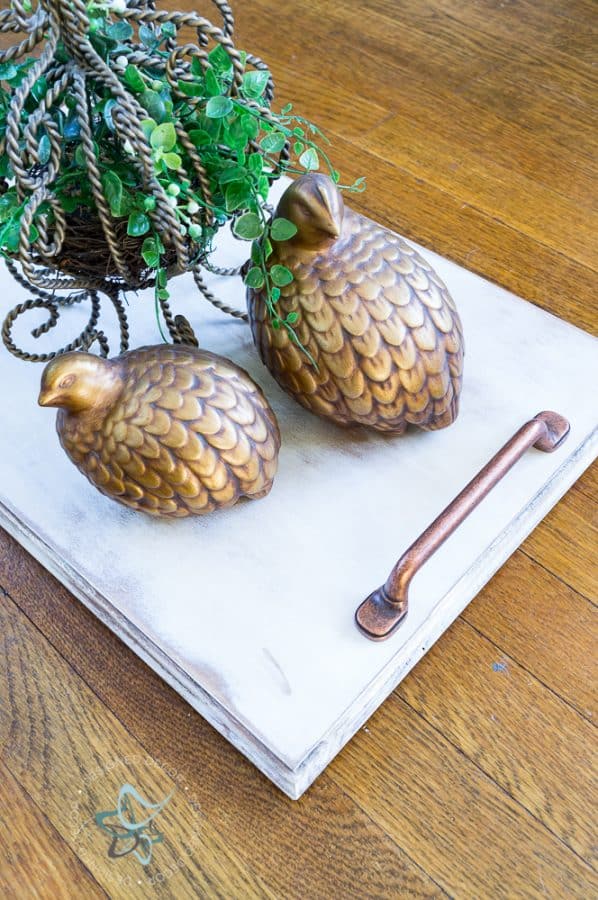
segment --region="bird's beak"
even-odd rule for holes
[[[330,204],[329,198],[325,192],[318,186],[318,193],[321,201],[327,213],[327,218],[328,220],[323,230],[327,234],[334,238],[338,238],[341,233],[341,229],[337,221]]]
[[[38,404],[43,407],[54,406],[60,405],[56,402],[59,396],[55,393],[48,389],[41,389],[38,399]]]

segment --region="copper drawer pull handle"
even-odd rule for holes
[[[540,413],[521,427],[516,433],[480,471],[458,495],[417,539],[401,557],[391,572],[385,584],[377,589],[357,608],[355,616],[356,624],[363,634],[373,640],[384,640],[390,636],[406,616],[408,609],[408,591],[411,580],[421,567],[436,551],[478,505],[530,447],[546,452],[553,452],[565,441],[570,429],[569,421],[555,412],[546,411]]]

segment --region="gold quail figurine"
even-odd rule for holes
[[[279,202],[275,216],[289,219],[298,230],[292,239],[276,242],[267,265],[285,265],[295,279],[282,289],[277,308],[281,319],[293,311],[300,316],[293,330],[316,364],[316,368],[283,328],[273,329],[261,290],[248,288],[248,311],[254,338],[262,359],[280,386],[306,408],[341,425],[361,424],[382,431],[402,433],[409,422],[429,431],[449,426],[457,417],[463,365],[463,340],[461,323],[454,303],[442,281],[416,251],[395,234],[347,208],[333,180],[321,174],[305,174],[290,185]]]
[[[280,435],[276,419],[262,392],[245,371],[223,357],[190,346],[162,345],[137,349],[110,360],[80,352],[65,353],[50,362],[43,371],[39,405],[60,407],[57,417],[57,431],[64,450],[77,467],[102,493],[132,508],[155,516],[180,517],[205,514],[215,509],[234,505],[242,496],[257,499],[269,493],[277,467]]]

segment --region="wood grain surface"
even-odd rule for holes
[[[388,898],[412,896],[589,898],[598,895],[596,868],[596,643],[598,470],[595,465],[571,490],[298,803],[285,798],[3,531],[0,536],[0,894],[9,898],[166,897]],[[598,16],[592,0],[512,0],[373,0],[357,2],[247,0],[237,4],[237,44],[265,57],[277,78],[279,104],[289,101],[328,131],[344,181],[366,174],[369,190],[352,201],[358,209],[579,326],[596,333],[596,153]],[[94,815],[114,808],[119,787],[127,781],[155,801],[174,793],[155,821],[164,836],[146,868],[131,854],[109,857],[110,836],[96,827]],[[164,6],[214,11],[207,0],[167,0]],[[594,402],[596,387],[588,384],[588,402]]]

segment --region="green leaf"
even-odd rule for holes
[[[150,140],[151,136],[157,125],[156,121],[151,118],[148,118],[141,120],[140,125],[145,136],[148,141]]]
[[[44,76],[40,76],[37,80],[33,85],[31,89],[31,93],[36,100],[38,101],[42,99],[46,92],[48,87],[47,80]]]
[[[251,261],[256,264],[261,264],[262,260],[262,253],[259,241],[253,241],[251,249]]]
[[[260,142],[260,146],[265,153],[275,154],[281,151],[284,147],[286,139],[285,139],[284,135],[278,132],[273,132],[266,135]]]
[[[236,221],[233,226],[233,231],[236,236],[245,240],[253,240],[258,237],[263,233],[263,225],[258,215],[252,212],[248,212],[241,216]]]
[[[49,162],[51,154],[51,145],[50,140],[47,134],[43,134],[39,140],[37,152],[40,165],[44,166]]]
[[[212,143],[212,139],[207,131],[200,129],[194,129],[189,132],[189,137],[192,142],[196,147],[200,147],[208,145]]]
[[[218,178],[221,185],[237,181],[245,181],[247,177],[247,172],[245,168],[233,165],[232,167],[226,168],[219,174]]]
[[[150,139],[151,146],[155,149],[160,149],[164,152],[168,152],[172,150],[176,143],[176,132],[174,126],[170,121],[159,125],[152,131]]]
[[[15,191],[9,191],[0,197],[0,223],[4,223],[9,219],[12,212],[18,204],[17,196]]]
[[[81,198],[76,196],[65,196],[61,198],[61,204],[65,212],[68,213],[74,212],[75,210],[81,206]]]
[[[134,212],[129,215],[127,227],[127,231],[128,235],[135,237],[141,236],[149,231],[150,227],[150,220],[144,213]]]
[[[140,103],[149,114],[155,122],[163,122],[166,114],[166,108],[161,96],[155,91],[144,91],[138,98]]]
[[[21,228],[19,221],[9,221],[0,232],[0,246],[7,250],[8,252],[13,253],[17,251],[19,246]]]
[[[243,128],[249,140],[254,140],[257,136],[259,132],[259,125],[257,119],[250,114],[242,116],[241,122],[242,121]]]
[[[217,119],[225,117],[233,110],[233,102],[229,97],[219,96],[215,96],[210,98],[206,106],[205,113],[208,118]]]
[[[179,170],[182,166],[182,161],[181,156],[177,153],[172,152],[168,152],[163,154],[162,159],[167,167],[172,170]]]
[[[251,194],[249,187],[245,181],[234,181],[227,186],[225,194],[225,204],[228,212],[233,212],[246,206]]]
[[[277,241],[282,241],[290,239],[297,233],[297,226],[286,218],[278,217],[273,220],[270,230],[271,238]]]
[[[115,126],[112,117],[112,113],[113,109],[117,106],[117,100],[111,99],[105,103],[103,111],[103,116],[107,126],[111,131],[115,131]],[[77,126],[78,128],[78,121]]]
[[[127,21],[120,21],[108,26],[106,29],[105,34],[112,40],[116,42],[125,42],[129,40],[133,34],[133,28]]]
[[[262,270],[258,266],[254,266],[249,269],[245,278],[245,284],[250,287],[259,290],[264,286],[265,280]]]
[[[142,257],[148,266],[152,268],[157,268],[160,261],[160,254],[159,254],[155,238],[150,237],[145,239],[142,245],[141,252]]]
[[[0,80],[10,80],[15,77],[18,73],[17,67],[11,62],[4,63],[0,63]]]
[[[165,22],[161,27],[161,32],[162,36],[167,37],[176,37],[177,32],[176,29],[176,25],[172,22]]]
[[[299,320],[299,316],[298,312],[294,311],[292,311],[287,315],[286,320],[287,324],[292,325],[293,325]]]
[[[230,71],[232,68],[232,61],[229,55],[226,51],[223,46],[219,44],[210,52],[208,57],[210,64],[218,74],[224,73]]]
[[[211,68],[206,70],[204,77],[205,81],[205,89],[209,97],[217,96],[221,94],[222,88],[220,83],[213,69]]]
[[[121,211],[123,192],[123,185],[119,176],[113,171],[109,171],[102,174],[101,179],[103,192],[110,208],[111,214],[116,217],[121,216]]]
[[[270,188],[270,183],[266,175],[261,175],[258,179],[258,191],[264,200],[267,200]]]
[[[73,112],[67,119],[62,129],[63,137],[69,140],[78,140],[81,134],[80,123],[77,114]],[[107,124],[108,120],[112,122],[111,112],[112,106],[108,112]],[[114,125],[110,126],[113,130]]]
[[[209,118],[206,116],[202,122],[202,127],[210,136],[213,143],[217,143],[220,139],[221,134],[223,127],[223,121],[219,118]]]
[[[269,273],[272,281],[276,286],[282,287],[289,284],[293,281],[293,273],[285,266],[277,264],[272,266]]]
[[[242,93],[248,98],[257,99],[264,93],[270,76],[268,70],[256,70],[245,73],[241,88]]]
[[[246,147],[248,140],[247,132],[243,120],[245,118],[244,114],[233,117],[231,122],[227,125],[225,137],[226,142],[231,148],[242,152]]]
[[[281,295],[281,291],[279,287],[275,287],[271,289],[271,299],[273,303],[275,303],[279,301]]]
[[[308,171],[317,170],[319,167],[319,158],[317,152],[314,148],[310,147],[302,153],[299,158],[299,162],[302,167]]]
[[[123,187],[123,193],[120,208],[120,216],[128,216],[133,210],[135,208],[134,203],[134,199],[132,194]]]
[[[126,84],[136,93],[141,93],[145,91],[145,84],[139,70],[136,65],[129,64],[126,68],[124,72],[123,78]]]
[[[139,37],[142,44],[148,48],[152,48],[157,45],[158,41],[153,27],[144,24],[139,27]]]
[[[205,96],[206,92],[205,86],[199,81],[190,81],[178,80],[178,88],[181,93],[189,97],[201,97]]]
[[[12,176],[12,171],[7,154],[2,154],[4,155],[0,155],[0,177],[8,179]]]
[[[261,175],[263,168],[263,158],[259,152],[255,152],[249,155],[248,162],[248,169],[252,174],[257,176]]]
[[[192,56],[191,61],[190,70],[192,75],[193,75],[202,82],[204,81],[205,70],[204,67],[204,60],[197,56]]]

